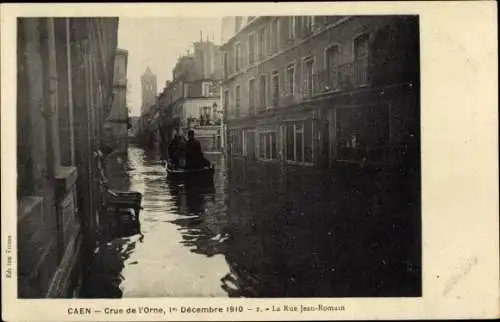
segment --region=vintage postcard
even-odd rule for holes
[[[395,2],[104,4],[21,4],[1,5],[2,144],[2,318],[7,321],[344,320],[375,319],[499,318],[498,97],[496,3],[488,1],[460,2]]]

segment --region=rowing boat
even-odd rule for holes
[[[211,164],[205,167],[197,169],[192,169],[174,168],[171,164],[167,164],[166,169],[168,177],[174,179],[201,179],[199,180],[208,179],[213,179],[214,171],[214,166]]]

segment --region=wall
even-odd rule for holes
[[[115,18],[96,19],[72,18],[25,18],[18,21],[18,120],[18,267],[18,294],[20,298],[72,297],[77,290],[83,274],[79,261],[92,252],[98,226],[100,194],[94,176],[96,168],[92,155],[103,136],[103,125],[107,104],[111,99],[113,64],[118,22]]]
[[[128,144],[127,145],[128,129],[128,110],[126,101],[127,87],[127,72],[128,52],[124,50],[119,49],[116,53],[114,68],[114,76],[113,101],[111,110],[105,124],[106,135],[106,142],[112,147],[121,153],[126,153]]]
[[[349,120],[348,114],[357,119],[369,118],[375,112],[377,119],[358,129],[349,129],[351,135],[368,138],[373,131],[389,132],[384,140],[386,146],[370,146],[369,161],[396,164],[401,157],[399,147],[415,143],[408,142],[408,138],[417,136],[418,130],[419,53],[418,42],[418,20],[413,17],[388,17],[364,16],[362,17],[343,17],[329,20],[335,24],[305,37],[302,41],[294,40],[295,45],[291,45],[251,66],[247,66],[224,81],[223,88],[229,90],[228,118],[230,128],[259,127],[271,126],[276,131],[281,151],[286,143],[283,129],[278,125],[284,122],[307,119],[314,120],[315,124],[312,136],[313,146],[316,150],[316,165],[324,165],[340,157],[338,144],[346,144],[340,136],[344,135],[343,122]],[[367,82],[363,85],[351,84],[342,84],[339,90],[327,90],[319,85],[325,85],[318,76],[326,69],[325,49],[334,44],[340,47],[340,65],[351,68],[351,77],[354,69],[354,38],[361,34],[369,35],[369,53],[365,70]],[[256,86],[254,101],[259,99],[259,77],[262,73],[267,77],[266,95],[267,109],[259,109],[259,104],[254,104],[254,111],[250,114],[248,84],[251,78],[255,78]],[[304,57],[314,57],[313,95],[305,96],[303,80],[301,74]],[[270,79],[269,75],[276,70],[280,78],[280,95],[279,104],[275,106],[271,103]],[[285,69],[291,63],[295,65],[294,95],[290,97],[285,89]],[[240,115],[235,114],[235,87],[240,84]],[[238,35],[231,42],[245,39],[247,30],[242,35]],[[360,153],[355,162],[361,162],[364,154]],[[224,50],[230,50],[231,43],[223,46]],[[258,27],[251,25],[248,32]]]
[[[250,66],[247,62],[239,73],[234,74],[223,83],[224,90],[229,88],[229,106],[234,107],[236,85],[240,85],[241,100],[240,107],[240,115],[248,115],[248,85],[250,79],[255,79],[256,88],[259,88],[259,77],[263,74],[266,78],[267,88],[266,97],[267,105],[271,106],[271,74],[275,71],[279,72],[280,101],[285,104],[297,103],[303,100],[303,80],[301,76],[303,65],[303,59],[310,56],[314,57],[314,64],[313,73],[317,73],[326,69],[325,63],[326,49],[333,44],[338,44],[341,49],[341,65],[353,61],[353,38],[363,32],[373,34],[382,26],[391,23],[391,18],[368,17],[343,18],[343,22],[338,26],[324,31],[311,38],[307,38],[303,41],[297,40],[297,44],[289,46],[261,61]],[[295,66],[294,97],[288,97],[285,87],[286,67],[291,64]],[[229,45],[224,47],[230,54],[230,61],[232,51]],[[257,103],[260,95],[256,90],[255,97]],[[238,38],[245,39],[244,35],[237,35],[235,42]],[[280,18],[285,22],[285,18]],[[232,111],[230,109],[229,117]]]
[[[128,55],[128,51],[121,49],[117,49],[116,53],[114,73],[114,81],[115,85],[119,85],[124,86],[126,87],[127,83],[127,71]]]

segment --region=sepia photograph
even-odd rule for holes
[[[347,4],[230,4],[172,4],[60,6],[60,11],[26,6],[23,14],[2,14],[2,245],[3,295],[11,304],[7,320],[157,320],[340,319],[462,317],[465,312],[493,316],[500,290],[491,286],[498,280],[498,186],[490,179],[498,177],[495,120],[494,102],[484,103],[498,83],[479,80],[496,73],[498,66],[490,60],[499,50],[487,32],[491,15],[486,1],[473,4],[408,5],[397,1],[370,7],[369,3]],[[470,28],[457,28],[465,14],[470,15]]]
[[[18,18],[17,150],[19,218],[18,225],[18,294],[20,298],[104,298],[190,296],[205,297],[421,297],[421,227],[419,101],[419,16],[331,16],[232,16],[216,18]],[[180,32],[164,34],[176,28]]]

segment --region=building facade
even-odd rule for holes
[[[157,77],[151,70],[148,65],[145,71],[141,78],[141,90],[142,96],[141,115],[146,114],[151,106],[155,104],[156,99],[157,95]]]
[[[221,43],[226,43],[233,36],[241,30],[248,23],[256,17],[252,16],[229,16],[222,18],[221,39]]]
[[[195,49],[193,54],[180,57],[172,72],[173,80],[166,82],[165,86],[157,98],[156,102],[149,108],[150,112],[145,114],[142,118],[143,130],[141,134],[144,142],[150,141],[160,142],[155,145],[167,145],[175,133],[185,135],[189,129],[195,130],[196,135],[201,144],[204,151],[220,151],[222,143],[220,96],[220,78],[222,74],[222,65],[219,53],[218,46],[209,41],[203,42],[194,42]]]
[[[291,272],[288,265],[270,267],[268,281],[283,283],[291,294],[311,294],[319,297],[330,292],[340,296],[421,296],[421,251],[420,164],[419,31],[418,16],[280,16],[254,18],[221,47],[224,60],[222,92],[227,138],[227,156],[228,178],[234,197],[229,201],[231,221],[238,224],[233,230],[241,234],[254,232],[259,226],[262,234],[275,234],[282,243],[276,247],[276,239],[261,247],[263,253],[288,263],[298,254],[305,259],[297,264],[298,271]],[[311,285],[312,290],[306,291],[290,282],[305,275],[309,263],[326,269],[319,278],[325,289]],[[243,252],[238,252],[239,261],[249,263],[241,270],[256,271],[250,257]],[[321,255],[310,241],[319,237],[328,249]],[[282,224],[297,228],[296,234],[282,236]]]
[[[336,164],[369,162],[373,164],[398,164],[400,148],[407,144],[406,139],[417,135],[419,73],[418,68],[418,22],[414,17],[365,16],[361,17],[347,16],[296,16],[290,17],[259,17],[254,19],[222,46],[224,78],[223,85],[223,101],[229,133],[230,153],[237,156],[250,157],[265,161],[316,167],[328,167]]]
[[[114,70],[113,99],[111,110],[105,122],[106,140],[107,144],[108,144],[121,153],[126,153],[128,145],[128,135],[129,119],[127,103],[127,75],[128,51],[121,49],[117,49],[116,53]]]
[[[79,261],[88,259],[95,246],[101,212],[101,193],[95,153],[99,150],[101,141],[104,137],[104,122],[111,108],[113,89],[113,75],[117,38],[118,18],[19,18],[18,25],[17,61],[18,65],[17,102],[18,217],[18,297],[23,298],[70,297],[77,293],[84,272]]]

